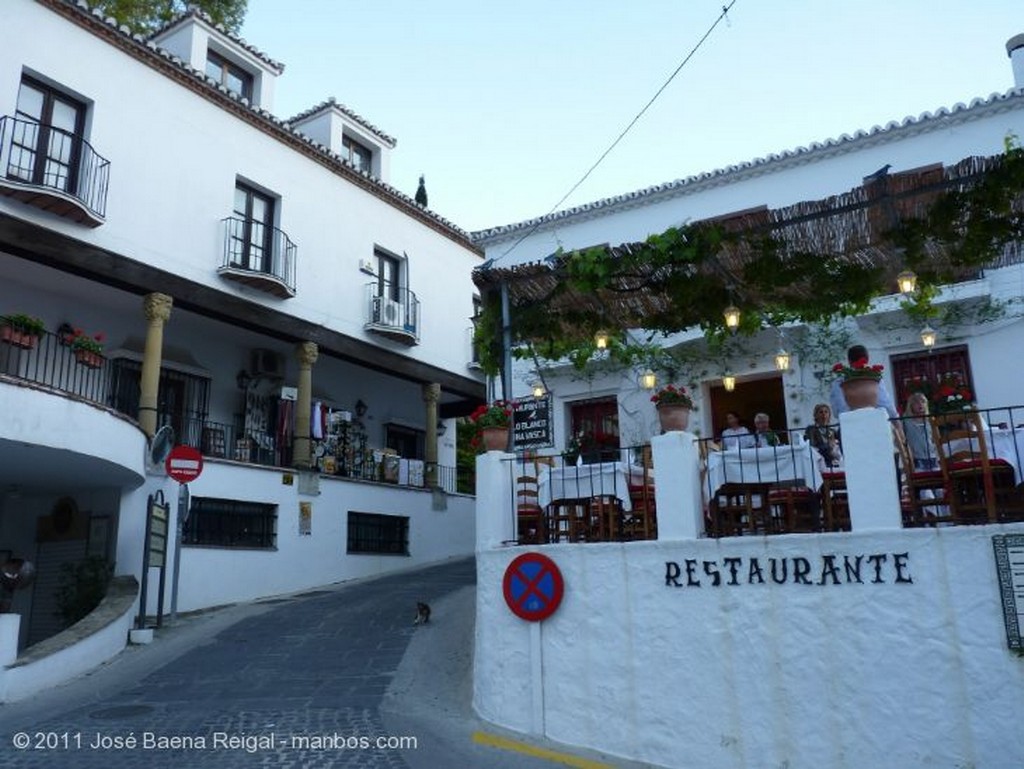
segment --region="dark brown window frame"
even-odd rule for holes
[[[373,149],[353,138],[347,134],[343,134],[342,138],[343,156],[357,169],[368,173],[372,173]]]
[[[19,101],[21,87],[27,86],[42,93],[43,101],[41,115],[37,117],[23,113],[16,106],[14,118],[36,122],[39,126],[34,147],[28,148],[34,155],[31,183],[62,190],[73,195],[78,191],[79,166],[81,155],[81,144],[84,138],[85,117],[87,108],[85,103],[56,87],[47,84],[24,73],[19,84]],[[52,126],[52,116],[55,102],[60,102],[73,108],[75,112],[75,121],[74,132],[70,135],[71,151],[67,163],[68,173],[66,187],[60,187],[45,183],[45,173],[47,162],[55,159],[51,157],[49,148],[51,135],[55,133],[67,135],[67,131]],[[15,175],[11,178],[21,178]]]
[[[206,75],[212,77],[228,90],[238,94],[252,102],[253,98],[255,78],[252,73],[215,51],[207,49]],[[233,75],[242,82],[242,91],[239,92],[229,86],[228,75]],[[219,70],[219,78],[209,72],[210,64]]]

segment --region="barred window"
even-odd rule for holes
[[[403,555],[409,555],[408,539],[409,525],[408,517],[348,511],[348,543],[347,552],[351,554],[365,553]]]
[[[189,516],[183,530],[183,544],[236,548],[254,548],[271,549],[276,546],[277,505],[225,499],[195,497],[191,500]]]

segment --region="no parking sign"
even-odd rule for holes
[[[524,620],[534,622],[546,619],[558,608],[564,594],[564,582],[560,570],[550,558],[538,553],[525,553],[512,561],[507,568],[503,580],[503,591],[506,602],[512,612]]]

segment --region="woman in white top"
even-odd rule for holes
[[[752,448],[755,444],[754,437],[747,428],[741,425],[739,415],[734,412],[730,411],[726,413],[726,419],[727,427],[722,431],[721,440],[723,450],[735,448]]]

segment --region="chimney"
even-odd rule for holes
[[[1011,60],[1011,64],[1014,76],[1014,88],[1024,88],[1024,34],[1018,34],[1010,39],[1006,44],[1007,52]]]

